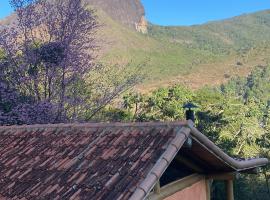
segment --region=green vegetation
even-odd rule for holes
[[[226,20],[214,22],[210,22],[202,25],[198,25],[187,27],[168,27],[156,26],[154,25],[150,26],[150,34],[157,38],[162,38],[165,40],[169,40],[174,43],[179,43],[190,48],[197,48],[203,50],[208,50],[216,54],[227,54],[232,53],[235,51],[244,53],[244,52],[249,50],[258,46],[265,45],[266,42],[270,40],[270,22],[270,12],[268,9],[267,11],[263,11],[252,14],[244,15],[236,17]]]
[[[194,79],[197,87],[201,85],[201,78],[193,76],[199,71],[208,71],[203,75],[204,83],[214,84],[211,77],[219,75],[219,79],[225,80],[229,77],[235,75],[235,70],[240,75],[245,76],[250,70],[254,66],[267,63],[266,58],[268,58],[269,47],[268,42],[270,39],[270,11],[265,11],[233,18],[228,20],[213,22],[202,25],[187,27],[163,27],[149,24],[149,35],[144,35],[136,32],[111,19],[109,15],[99,10],[100,19],[105,26],[101,30],[101,36],[108,42],[101,58],[102,62],[111,63],[128,63],[132,60],[135,66],[139,63],[147,62],[147,69],[148,79],[145,80],[143,89],[147,91],[154,83],[154,88],[160,85],[171,85],[175,83],[183,83],[183,75],[189,75]]]
[[[270,26],[270,11],[259,12],[251,15],[245,15],[220,22],[213,22],[199,26],[185,27],[163,27],[150,25],[149,35],[145,35],[135,32],[113,20],[105,13],[99,10],[98,15],[101,22],[106,25],[99,31],[99,39],[109,41],[102,46],[101,62],[106,63],[102,68],[98,65],[85,76],[63,90],[69,98],[57,97],[56,101],[62,98],[70,102],[70,95],[74,104],[71,110],[84,120],[123,121],[173,121],[183,119],[184,115],[183,104],[191,101],[200,106],[196,113],[196,126],[218,145],[232,156],[249,157],[262,156],[270,158],[270,67],[258,67],[246,78],[237,77],[218,87],[205,87],[195,91],[182,85],[165,88],[159,88],[148,94],[127,94],[120,100],[115,103],[122,106],[108,106],[115,97],[140,80],[140,74],[146,72],[148,76],[146,83],[170,80],[180,75],[187,81],[191,81],[190,77],[197,75],[194,79],[201,80],[198,84],[209,83],[207,77],[215,77],[220,73],[227,79],[231,76],[231,72],[226,72],[225,61],[230,60],[235,65],[227,70],[235,71],[244,68],[246,63],[250,61],[257,65],[257,59],[267,61],[269,56]],[[265,200],[270,198],[270,176],[269,169],[264,169],[262,176],[256,178],[242,175],[236,186],[236,194],[238,199],[256,199]],[[1,114],[10,113],[10,105],[14,104],[14,113],[22,113],[24,118],[25,110],[21,112],[17,106],[21,99],[17,97],[17,90],[11,91],[6,82],[13,79],[17,82],[15,89],[26,86],[21,80],[22,77],[17,77],[18,73],[11,73],[9,69],[19,70],[12,64],[4,62],[6,55],[0,51],[0,64],[4,70],[0,71],[5,84],[0,84],[5,95],[0,96],[3,102]],[[35,86],[34,93],[39,93],[44,76],[43,70],[39,77],[26,68],[25,74],[33,79],[30,86]],[[36,118],[40,113],[44,113],[44,109],[36,111],[31,118],[30,123],[36,123]],[[47,86],[41,90],[47,98],[46,88],[58,95],[62,93]],[[215,189],[214,193],[217,200],[222,199],[222,194]],[[49,70],[53,70],[45,58],[40,66],[47,65]],[[21,59],[17,52],[11,52],[15,56],[10,56],[10,60],[15,58]],[[26,59],[26,66],[32,66],[33,59]],[[90,60],[86,56],[82,67],[86,67]],[[87,106],[80,106],[81,99],[86,100]],[[69,104],[62,100],[59,107]],[[52,120],[52,115],[48,111],[48,120]],[[78,70],[73,70],[74,75],[78,76]],[[46,123],[42,117],[38,123]],[[48,48],[53,52],[58,48]],[[55,85],[62,83],[56,79]],[[52,46],[59,47],[55,41]],[[50,103],[53,99],[49,98],[46,102]],[[27,76],[23,80],[30,81]],[[80,64],[82,55],[78,54],[80,58]],[[42,108],[48,108],[42,104]],[[18,63],[23,63],[20,59]]]
[[[161,80],[180,74],[185,74],[190,72],[192,67],[195,69],[197,65],[206,62],[211,62],[215,61],[219,58],[211,52],[197,49],[191,49],[179,44],[168,43],[167,41],[163,41],[153,37],[136,32],[111,19],[105,12],[98,10],[98,15],[101,21],[105,26],[101,28],[100,35],[105,41],[109,41],[105,45],[104,51],[101,60],[106,63],[115,64],[132,62],[135,66],[141,63],[147,62],[147,70],[148,78],[145,82]]]
[[[249,158],[259,156],[270,158],[270,66],[268,67],[258,67],[246,78],[242,78],[238,77],[230,80],[228,83],[216,88],[203,88],[197,91],[192,91],[184,86],[177,86],[166,88],[161,88],[146,95],[132,93],[124,96],[122,103],[122,108],[109,108],[105,113],[103,117],[107,120],[112,121],[169,121],[180,120],[184,118],[184,111],[182,107],[184,103],[191,101],[200,106],[196,113],[196,126],[213,141],[233,157]],[[263,200],[269,199],[270,195],[269,188],[270,173],[269,168],[263,170],[260,177],[244,175],[241,176],[236,187],[237,199],[258,199]],[[214,191],[215,199],[223,199],[220,192]]]
[[[143,84],[143,90],[147,92],[160,86],[172,85],[176,83],[185,83],[184,76],[189,75],[188,82],[194,83],[194,88],[198,88],[203,85],[207,84],[211,85],[226,81],[230,77],[238,74],[245,77],[255,65],[267,64],[268,57],[270,50],[269,46],[270,36],[270,10],[241,16],[226,20],[188,27],[165,27],[149,24],[149,34],[145,35],[137,32],[112,19],[110,15],[96,7],[99,20],[103,25],[98,33],[101,43],[101,54],[99,55],[100,61],[106,65],[125,64],[132,62],[135,67],[143,62],[148,64],[146,70],[148,77]],[[217,77],[220,81],[218,83],[211,77]],[[200,76],[196,76],[199,70]]]

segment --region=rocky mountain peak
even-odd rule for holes
[[[122,24],[131,28],[138,31],[138,32],[147,33],[147,22],[145,18],[145,11],[143,6],[140,0],[86,0],[89,4],[97,7],[100,8],[115,20],[121,22]]]

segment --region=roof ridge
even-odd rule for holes
[[[26,125],[18,125],[4,126],[0,126],[0,130],[13,129],[29,129],[46,128],[44,129],[51,128],[76,128],[80,127],[89,128],[110,127],[138,127],[165,126],[184,126],[188,125],[188,121],[182,120],[183,121],[163,122],[132,122],[126,123],[114,122],[88,123],[71,123],[63,124],[65,123],[55,124],[46,124]]]

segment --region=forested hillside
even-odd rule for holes
[[[266,46],[268,41],[270,40],[270,10],[266,10],[252,14],[247,14],[229,19],[221,21],[211,22],[201,25],[197,25],[186,27],[165,27],[154,25],[149,26],[151,36],[158,38],[166,39],[174,43],[182,44],[190,48],[199,48],[199,49],[212,51],[213,53],[220,54],[227,54],[235,52],[244,53],[249,50],[258,47]]]

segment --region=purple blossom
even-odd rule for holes
[[[13,24],[0,28],[0,47],[5,55],[0,62],[1,71],[0,76],[1,83],[0,92],[1,103],[0,112],[0,124],[9,123],[45,123],[62,122],[67,119],[67,113],[77,111],[72,107],[81,106],[85,101],[82,96],[73,96],[71,90],[73,90],[78,81],[84,77],[94,66],[94,51],[97,47],[95,40],[94,33],[98,27],[98,24],[93,10],[87,10],[81,0],[66,0],[50,1],[42,0],[38,1],[34,0],[11,0],[10,2],[17,14],[17,20]],[[77,113],[72,113],[72,117],[76,118]],[[78,105],[74,104],[76,101]]]
[[[0,26],[0,124],[20,124],[53,123],[72,121],[76,121],[85,119],[90,120],[107,105],[120,94],[141,80],[137,73],[128,72],[117,66],[106,67],[95,64],[97,52],[99,49],[96,39],[96,33],[99,27],[95,11],[88,8],[81,0],[10,0],[11,4],[16,12],[16,20],[7,26]]]

